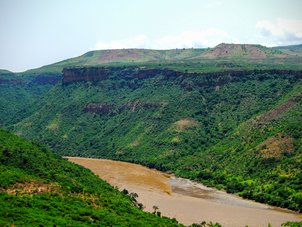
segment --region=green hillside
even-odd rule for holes
[[[149,71],[139,68],[122,67],[109,69],[109,76],[98,81],[74,82],[67,84],[58,83],[34,106],[35,112],[9,128],[18,134],[48,145],[61,155],[74,155],[90,157],[101,157],[136,162],[163,170],[170,170],[181,176],[197,180],[209,185],[215,186],[251,199],[301,211],[301,149],[302,129],[300,123],[302,119],[301,103],[301,76],[292,72],[280,74],[269,71],[264,72],[248,71],[233,75],[229,73],[203,75],[180,72],[173,73],[167,70]],[[78,68],[72,77],[89,76],[87,69]]]
[[[294,45],[282,46],[278,46],[272,48],[274,49],[284,50],[286,49],[294,51],[301,51],[302,47],[302,44],[297,44],[299,45]]]
[[[287,207],[294,210],[301,211],[302,207],[302,131],[302,88],[300,82],[271,109],[253,117],[238,126],[228,135],[219,142],[213,146],[208,147],[205,151],[196,152],[191,156],[184,157],[177,160],[177,164],[171,165],[178,174],[194,179],[198,179],[206,184],[217,186],[225,189],[229,192],[234,193],[239,192],[239,195],[245,198],[254,199],[260,202],[264,202],[283,207]]]
[[[135,198],[125,195],[115,189],[88,170],[71,163],[64,159],[54,154],[44,147],[34,144],[0,129],[0,226],[89,226],[93,225],[98,226],[178,226],[177,221],[166,218],[161,218],[153,214],[146,213],[139,209],[139,204],[135,203]]]
[[[61,74],[56,73],[40,74],[35,74],[24,76],[6,72],[0,72],[0,127],[13,124],[18,122],[24,118],[32,114],[36,110],[34,105],[39,99],[43,95],[50,89],[60,80]]]
[[[294,45],[286,46],[273,47],[273,49],[282,51],[284,53],[288,54],[292,56],[300,56],[301,58],[302,54],[302,44],[298,45]]]
[[[8,71],[10,70],[0,69],[0,74],[12,74],[12,72]]]

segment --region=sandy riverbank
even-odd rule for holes
[[[302,221],[302,217],[292,212],[285,210],[254,202],[245,200],[229,194],[181,179],[175,178],[165,173],[138,165],[129,163],[109,160],[71,157],[68,157],[69,160],[90,169],[96,174],[114,186],[116,186],[121,190],[125,188],[131,192],[135,192],[139,195],[138,199],[145,207],[145,211],[153,211],[153,205],[157,206],[162,215],[177,219],[180,222],[187,225],[204,221],[218,222],[224,226],[241,227],[247,225],[251,227],[267,226],[269,222],[273,226],[278,226],[287,221]]]

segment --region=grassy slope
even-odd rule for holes
[[[31,73],[42,72],[61,72],[64,67],[76,66],[86,66],[109,65],[114,65],[116,64],[121,65],[144,64],[148,62],[159,62],[183,60],[201,54],[205,49],[190,49],[168,50],[160,50],[138,49],[121,49],[119,50],[106,50],[92,51],[88,52],[81,56],[69,59],[53,64],[45,66],[40,68],[27,71],[25,74]]]
[[[302,51],[302,44],[298,44],[298,45],[281,46],[277,46],[272,48],[274,49],[278,49],[282,50],[283,49],[287,49],[295,51]]]
[[[0,129],[0,225],[20,225],[25,226],[29,225],[33,226],[42,225],[57,225],[80,226],[95,225],[110,226],[114,225],[125,226],[177,226],[176,222],[166,218],[160,218],[152,214],[146,213],[140,210],[131,198],[121,193],[99,178],[88,170],[64,160],[43,147],[34,144]]]
[[[301,81],[290,76],[266,75],[248,75],[237,78],[180,78],[168,80],[159,75],[154,78],[142,80],[116,80],[112,78],[95,84],[87,83],[77,83],[66,86],[56,85],[39,104],[38,111],[15,126],[15,131],[29,138],[34,138],[40,142],[48,144],[61,154],[103,157],[139,162],[159,169],[172,170],[180,175],[202,181],[207,184],[225,188],[233,192],[238,192],[247,197],[297,210],[301,209],[300,193],[301,132],[300,128],[295,129],[301,120],[301,99],[297,99],[297,104],[286,112],[282,121],[274,119],[258,127],[249,128],[250,123],[254,117],[273,109],[301,91]],[[280,133],[291,140],[292,146],[283,145],[289,152],[282,151],[280,156],[270,158],[262,157],[257,146],[271,137]],[[86,113],[84,109],[88,103],[111,103],[115,108],[109,113]],[[155,108],[142,108],[119,110],[124,104],[138,102],[160,104]],[[268,183],[264,188],[258,186],[258,182]],[[279,185],[284,185],[285,189],[278,190]],[[245,140],[238,139],[244,136]]]
[[[277,47],[273,47],[273,49],[279,50],[287,54],[289,54],[293,56],[300,56],[301,58],[302,54],[302,44],[298,45],[284,46]]]

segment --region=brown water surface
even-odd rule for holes
[[[69,161],[79,164],[89,169],[112,185],[117,187],[121,190],[124,188],[131,192],[136,192],[138,195],[138,201],[144,205],[146,211],[153,211],[153,205],[157,206],[162,215],[177,219],[180,222],[186,225],[207,221],[218,222],[224,226],[237,227],[242,227],[247,225],[250,227],[268,226],[269,222],[273,227],[278,226],[287,221],[302,221],[302,216],[287,210],[266,205],[243,199],[238,197],[191,181],[186,179],[178,178],[168,174],[136,164],[102,159],[96,159],[72,157],[67,157]]]

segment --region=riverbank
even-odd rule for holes
[[[177,219],[180,222],[186,225],[208,221],[217,222],[225,226],[239,227],[248,225],[250,227],[267,226],[269,222],[273,226],[278,226],[287,221],[302,221],[302,217],[293,212],[283,209],[242,199],[236,196],[186,180],[187,179],[177,178],[171,175],[139,165],[125,162],[116,161],[101,159],[96,159],[73,157],[65,157],[70,161],[83,166],[89,169],[112,185],[117,187],[121,190],[125,188],[130,192],[134,192],[138,194],[138,201],[144,205],[146,211],[153,212],[153,206],[157,206],[162,215]]]

